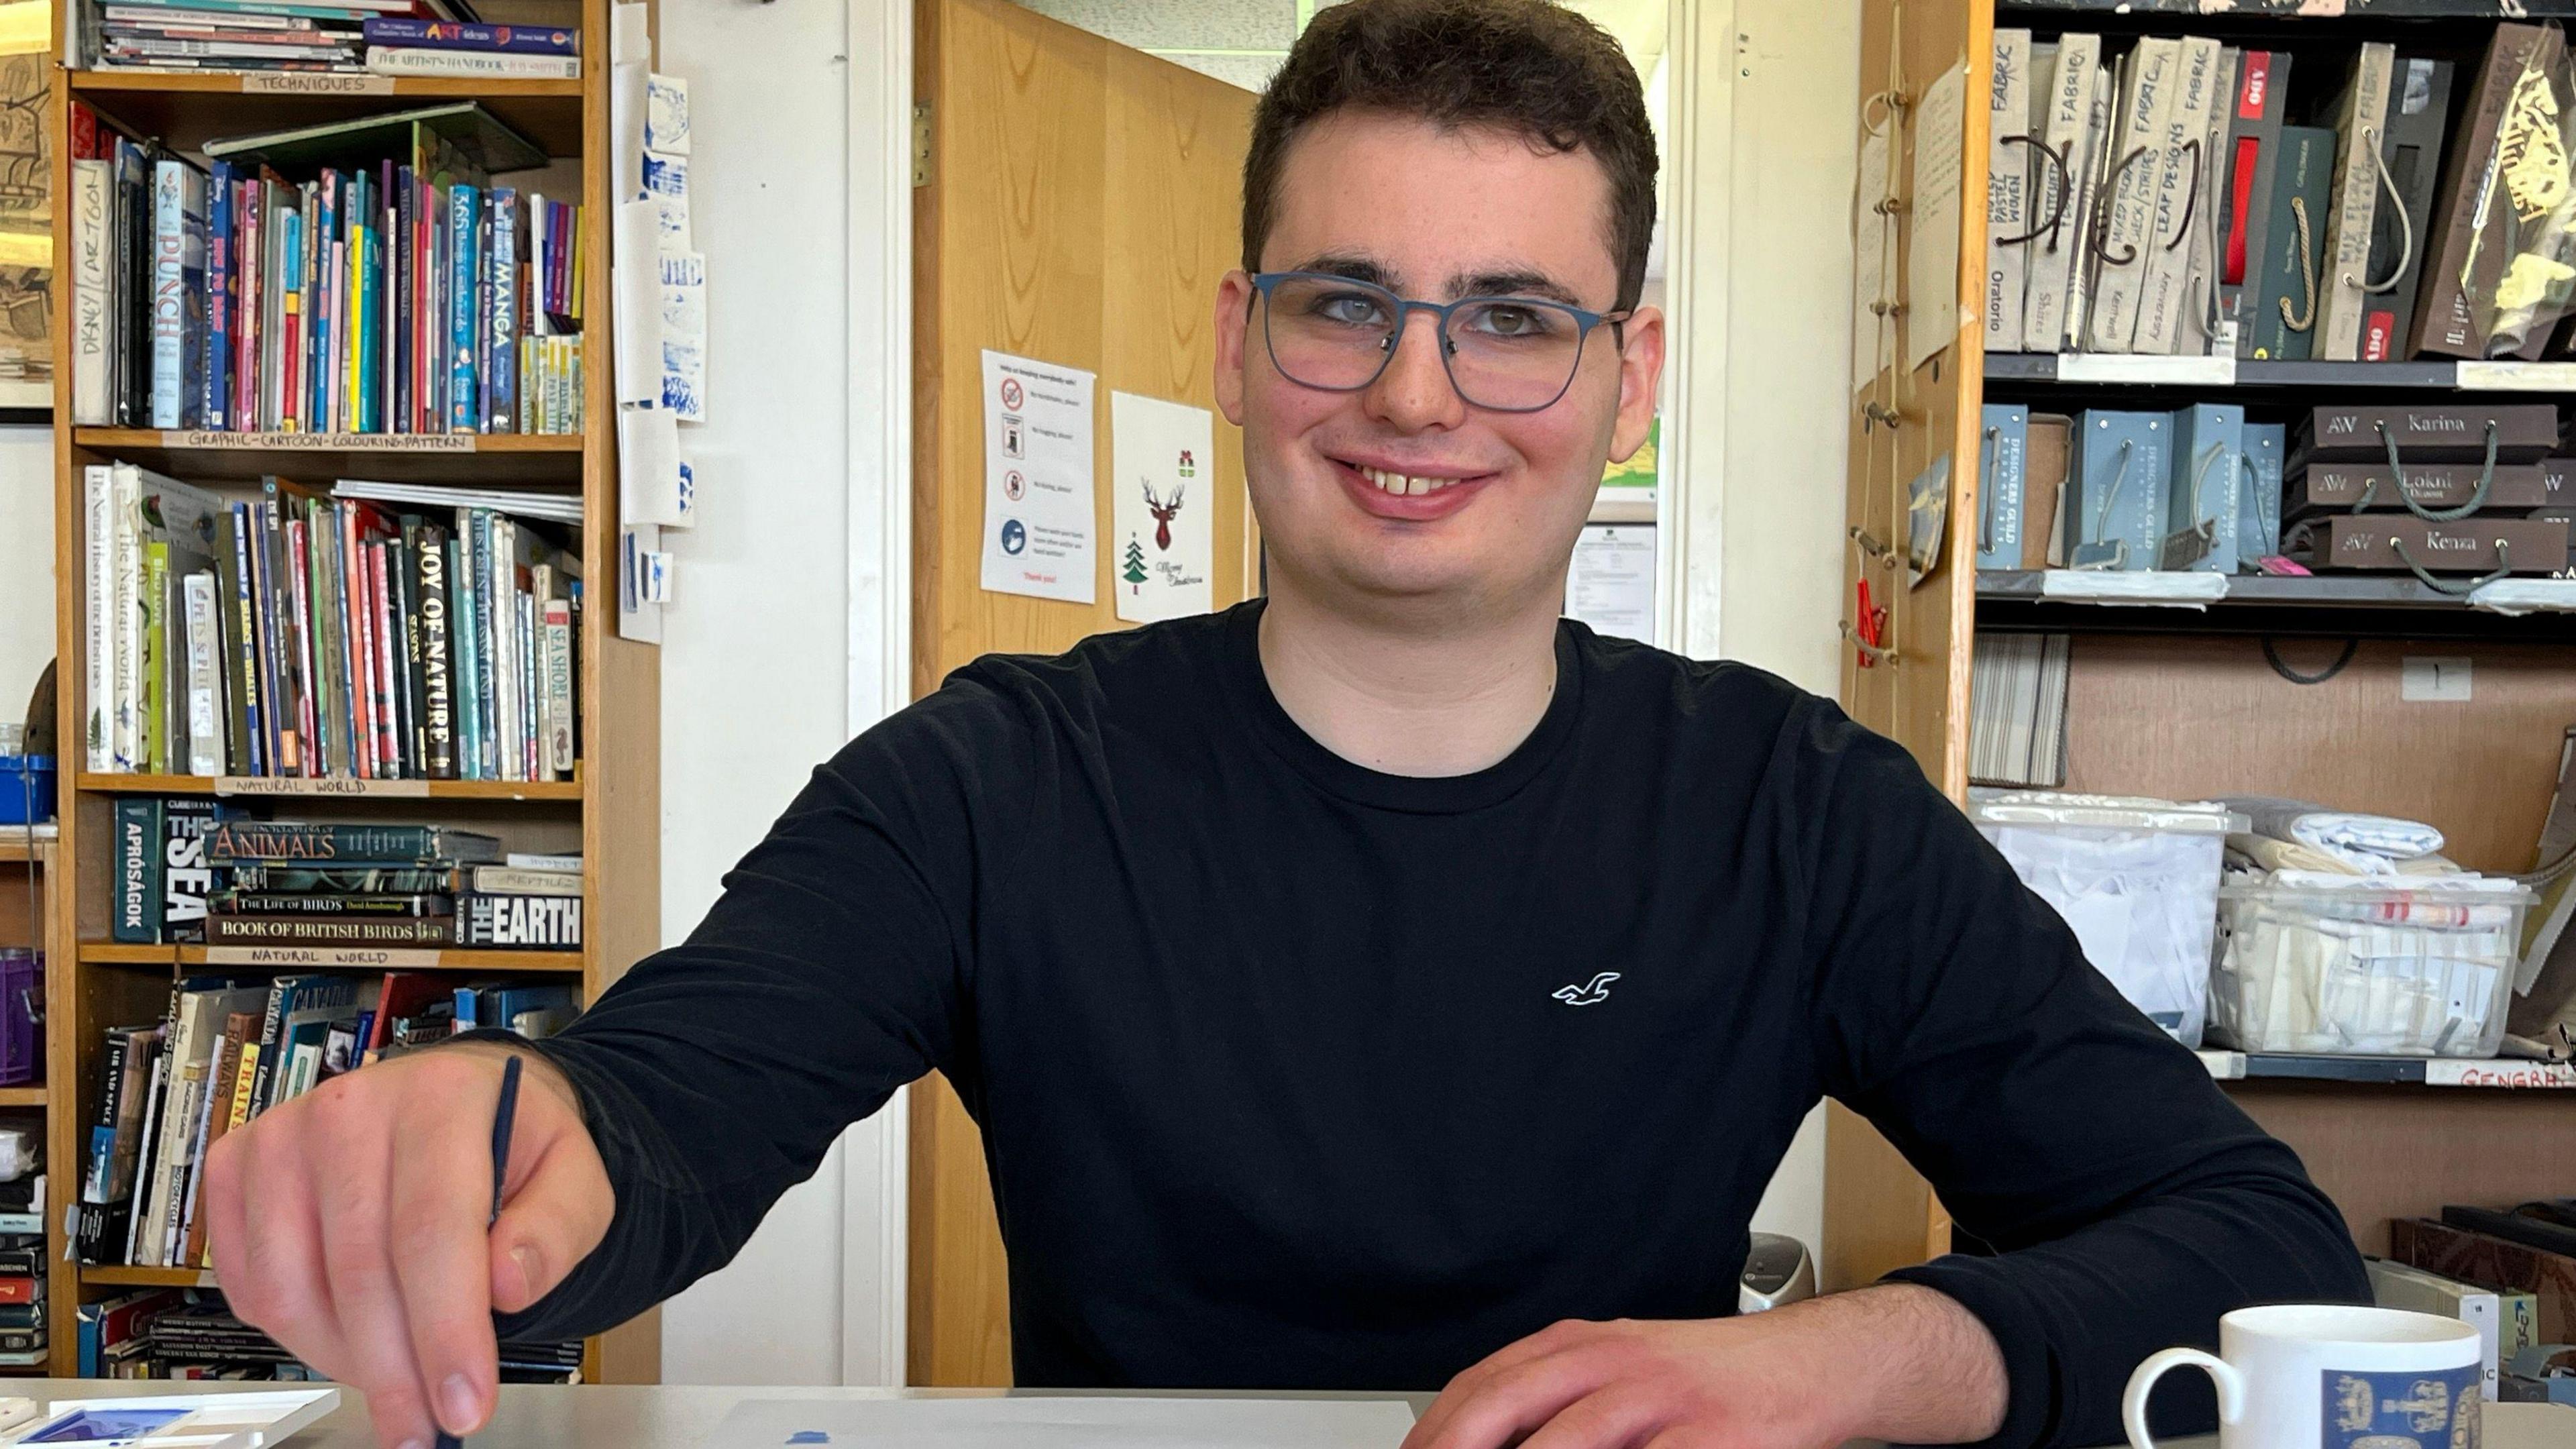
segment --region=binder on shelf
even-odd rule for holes
[[[2144,271],[2140,278],[2137,323],[2128,350],[2147,355],[2171,355],[2178,350],[2186,299],[2191,290],[2192,237],[2205,217],[2199,204],[2207,183],[2207,146],[2220,87],[2218,71],[2222,48],[2214,38],[2185,37],[2164,102],[2166,109],[2156,134],[2161,156],[2152,197]]]
[[[2477,463],[2415,463],[2409,459],[2400,479],[2385,464],[2320,460],[2309,463],[2291,486],[2284,507],[2284,515],[2295,518],[2314,512],[2354,509],[2366,500],[2372,510],[2403,511],[2409,501],[2424,509],[2462,508],[2478,496],[2479,481],[2489,472]],[[2537,509],[2550,504],[2541,464],[2499,464],[2494,470],[2480,510]]]
[[[2280,555],[2286,432],[2284,423],[2248,423],[2244,430],[2247,464],[2245,486],[2239,497],[2238,551],[2240,572],[2253,572],[2253,560]]]
[[[2038,132],[2045,152],[2034,146],[2033,226],[2049,223],[2027,246],[2023,341],[2028,351],[2055,352],[2068,346],[2067,311],[2072,281],[2086,255],[2097,82],[2101,81],[2101,36],[2069,32],[2059,40],[2045,93],[2045,119]]]
[[[2232,339],[2234,356],[2251,356],[2253,309],[2260,296],[2258,282],[2269,235],[2270,203],[2292,62],[2289,52],[2249,49],[2243,50],[2227,133],[2226,183],[2220,198],[2218,279],[2224,328]]]
[[[2188,229],[2188,264],[2176,327],[2177,355],[2233,357],[2233,331],[2228,327],[2220,291],[2221,241],[2219,222],[2228,181],[2227,133],[2238,88],[2243,53],[2233,46],[2221,48],[2211,85],[2198,154],[2199,185]]]
[[[2101,229],[2102,244],[2095,259],[2083,350],[2125,353],[2133,350],[2144,279],[2154,241],[2155,201],[2165,168],[2163,138],[2175,120],[2183,41],[2150,37],[2141,40],[2125,61],[2118,122],[2103,181],[2106,219]]]
[[[2334,132],[2323,128],[2283,126],[2270,199],[2267,248],[2260,268],[2249,358],[2267,360],[2307,360],[2314,356],[2324,280],[2327,210],[2331,195]]]
[[[1993,33],[1989,94],[1990,123],[1985,270],[1983,291],[1984,347],[1986,351],[2017,352],[2024,350],[2022,322],[2024,302],[2025,260],[2032,215],[2028,165],[2028,120],[2032,33],[2028,29],[1998,28]]]
[[[2360,361],[2392,361],[2412,356],[2414,303],[2423,279],[2425,255],[2433,241],[2435,187],[2455,68],[2450,61],[2414,56],[2399,58],[2394,68],[2380,153],[2394,196],[2382,195],[2371,233],[2368,274],[2374,282],[2365,299],[2359,342]]]
[[[2328,362],[2357,360],[2373,225],[2381,193],[2380,155],[2394,60],[2394,45],[2371,41],[2361,46],[2337,106],[2334,184],[2326,247],[2327,264],[2320,280],[2318,339],[2312,355]]]
[[[2239,508],[2245,483],[2244,410],[2240,405],[2202,403],[2176,411],[2172,418],[2170,486],[2166,507],[2166,535],[2155,566],[2161,569],[2198,572],[2235,573],[2239,562]]]
[[[2327,545],[2317,561],[2320,567],[2366,570],[2485,573],[2502,569],[2514,574],[2552,573],[2565,566],[2568,555],[2569,524],[2559,520],[2472,517],[2454,522],[2432,522],[2407,514],[2345,514],[2327,517]]]
[[[2500,320],[2497,293],[2517,250],[2509,242],[2522,227],[2514,206],[2493,204],[2500,191],[2491,175],[2506,129],[2506,116],[2528,76],[2546,77],[2565,57],[2564,35],[2557,26],[2506,22],[2495,25],[2458,131],[2453,134],[2438,192],[2438,236],[2428,240],[2427,276],[2416,304],[2415,345],[2416,353],[2478,360],[2514,349],[2491,347]],[[2527,139],[2533,133],[2517,119]]]
[[[2077,416],[2073,437],[2074,454],[2064,504],[2067,534],[2066,566],[2076,569],[2151,570],[2157,566],[2164,537],[2170,458],[2168,414],[2088,409]]]
[[[2393,405],[2320,405],[2311,410],[2301,452],[2307,460],[2385,462],[2392,443],[2407,467],[2423,462],[2484,462],[2489,428],[2494,430],[2498,463],[2539,463],[2558,448],[2558,414],[2554,403],[2489,406],[2437,402]]]
[[[2024,405],[1986,404],[1982,416],[1983,463],[1979,483],[1978,569],[2011,569],[2021,567],[2029,412]]]

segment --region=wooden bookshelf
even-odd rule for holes
[[[123,460],[222,490],[271,474],[322,486],[340,477],[552,489],[581,496],[585,606],[578,618],[576,709],[583,757],[574,780],[288,783],[77,771],[77,744],[65,748],[56,911],[51,912],[47,1081],[40,1087],[0,1091],[0,1106],[42,1107],[59,1198],[70,1195],[98,1097],[104,1029],[160,1017],[174,982],[187,975],[317,969],[272,951],[113,943],[108,938],[112,819],[117,800],[137,794],[258,797],[282,818],[422,820],[465,824],[501,835],[516,849],[584,852],[586,947],[578,952],[460,950],[324,951],[324,970],[428,969],[467,975],[576,977],[589,997],[660,944],[658,649],[617,638],[618,496],[610,339],[609,0],[492,0],[486,17],[511,23],[580,24],[585,75],[573,81],[72,71],[50,95],[52,135],[66,138],[75,101],[195,159],[209,138],[473,99],[538,143],[551,159],[550,193],[580,176],[585,423],[580,434],[404,437],[239,435],[73,426],[71,328],[56,328],[54,434],[60,738],[78,742],[85,713],[82,468],[93,462]],[[77,1266],[54,1243],[49,1332],[54,1375],[73,1373],[78,1304],[140,1287],[213,1286],[212,1274],[188,1269]],[[585,1345],[586,1382],[651,1382],[659,1378],[659,1318],[652,1313]],[[55,252],[71,256],[71,207],[55,206]],[[71,196],[69,153],[57,150],[53,194]],[[56,54],[67,11],[56,6]]]
[[[2289,795],[2433,822],[2463,865],[2493,873],[2525,870],[2558,773],[2561,730],[2576,720],[2576,615],[2507,617],[2475,609],[2404,576],[2229,577],[2225,597],[2203,609],[2109,606],[2048,598],[2038,574],[1976,571],[1978,470],[1955,467],[1944,562],[1916,589],[1899,577],[1902,561],[1873,542],[1906,537],[1907,483],[1936,458],[1978,459],[1982,404],[2008,400],[2055,412],[2098,406],[2172,409],[2203,398],[2241,402],[2279,418],[2324,401],[2563,401],[2576,370],[2565,364],[2272,362],[1983,353],[1985,214],[1961,207],[1954,296],[1882,298],[1912,313],[1961,319],[1955,336],[1921,365],[1857,379],[1849,442],[1845,610],[1864,581],[1887,614],[1883,654],[1843,645],[1842,698],[1855,719],[1909,747],[1932,780],[1957,799],[1967,794],[1970,668],[1981,635],[2037,628],[2076,635],[2069,689],[2067,789],[2196,798],[2228,793]],[[2435,1214],[2444,1203],[2506,1204],[2567,1191],[2564,1164],[2576,1160],[2575,1074],[2506,1061],[2470,1074],[2440,1062],[2209,1052],[2213,1075],[2251,1117],[2296,1149],[2366,1251],[2385,1250],[2390,1217]],[[2042,41],[2066,32],[2214,35],[2227,42],[2316,49],[2402,34],[2451,55],[2476,51],[2497,18],[2566,16],[2575,0],[2509,5],[2446,0],[2349,0],[2328,17],[2300,0],[2244,0],[2218,11],[2192,0],[1864,0],[1860,124],[1890,132],[1896,184],[1889,286],[1902,289],[1907,248],[1923,244],[1907,190],[1925,88],[1965,56],[1961,196],[1984,197],[1988,180],[1988,83],[1995,26],[2029,27]],[[1950,1249],[1950,1218],[1935,1194],[1863,1119],[1835,1106],[1828,1128],[1823,1271],[1827,1288],[1846,1288]],[[2410,653],[2470,659],[2476,685],[2468,704],[2401,703],[2400,681]],[[2312,686],[2290,682],[2265,658],[2267,648],[2312,674],[2345,653],[2342,671]],[[2332,85],[2293,69],[2293,86]],[[1886,178],[1861,177],[1868,201]]]

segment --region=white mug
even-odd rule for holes
[[[2121,1416],[2132,1449],[2155,1449],[2145,1422],[2149,1391],[2166,1370],[2185,1365],[2206,1369],[2216,1383],[2221,1422],[2219,1449],[2478,1449],[2481,1423],[2481,1342],[2474,1326],[2428,1314],[2356,1306],[2284,1305],[2238,1309],[2220,1319],[2220,1355],[2179,1347],[2149,1356],[2132,1375],[2124,1395]]]

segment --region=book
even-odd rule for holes
[[[497,862],[502,858],[501,842],[493,836],[446,826],[230,821],[217,826],[210,848],[210,859],[221,866],[249,862],[342,866],[465,864]]]
[[[80,1261],[94,1263],[122,1261],[129,1228],[148,1094],[163,1035],[159,1026],[111,1028],[106,1034],[100,1111],[92,1127],[89,1162],[73,1223],[72,1250]]]
[[[580,54],[580,32],[575,28],[516,25],[448,23],[405,17],[372,17],[363,22],[363,37],[369,44],[567,56]]]
[[[186,772],[202,776],[221,775],[224,763],[224,706],[221,688],[221,636],[218,612],[217,574],[209,568],[190,571],[182,579],[186,641],[185,654],[186,715],[188,751]]]
[[[195,341],[204,323],[206,174],[184,161],[164,157],[154,169],[152,357],[151,362],[151,426],[166,429],[190,428],[198,423]]]
[[[2514,351],[2524,337],[2513,328],[2517,314],[2527,321],[2543,305],[2549,272],[2542,258],[2530,260],[2514,243],[2547,208],[2532,209],[2547,181],[2534,175],[2519,196],[2504,175],[2507,156],[2527,156],[2544,135],[2540,148],[2566,154],[2555,133],[2550,75],[2561,65],[2566,45],[2558,26],[2506,22],[2495,25],[2441,173],[2437,227],[2412,331],[2417,354],[2476,359]]]
[[[112,423],[117,301],[113,289],[119,279],[112,228],[113,165],[107,144],[99,135],[95,112],[76,102],[70,108],[72,133],[71,193],[73,422],[83,426],[106,426]]]
[[[2314,356],[2326,361],[2357,361],[2372,232],[2380,195],[2381,128],[2387,114],[2395,48],[2384,41],[2362,43],[2336,103],[2336,154]]]
[[[193,942],[202,940],[208,900],[217,880],[207,856],[207,838],[222,820],[243,818],[242,809],[201,797],[173,797],[157,802],[161,827],[160,902],[160,941]]]
[[[2028,244],[2021,344],[2030,351],[2056,352],[2066,345],[2066,307],[2071,271],[2085,255],[2087,190],[2094,112],[2093,91],[2101,63],[2102,44],[2100,35],[2070,32],[2060,37],[2046,87],[2034,87],[2045,96],[2044,120],[2033,128],[2041,141],[2034,167],[2033,205],[2042,208],[2031,224],[2046,228]]]
[[[563,896],[463,894],[455,899],[455,943],[464,947],[578,950],[582,943],[582,899],[579,895]]]
[[[2183,269],[2173,351],[2180,356],[2233,356],[2234,344],[2221,283],[2223,248],[2220,229],[2229,181],[2227,139],[2244,53],[2233,45],[2219,48],[2206,104],[2198,108],[2203,128],[2195,138],[2196,193],[2190,197],[2186,221],[2188,258]]]
[[[2192,238],[2210,219],[2201,204],[2209,183],[2208,141],[2224,85],[2218,69],[2223,48],[2215,39],[2185,36],[2163,97],[2159,100],[2160,122],[2146,139],[2162,152],[2152,178],[2143,269],[2137,277],[2137,321],[2128,350],[2151,355],[2170,355],[2179,350],[2187,302],[2193,291]]]
[[[2175,124],[2183,41],[2149,36],[2139,41],[2124,63],[2117,129],[2101,197],[2106,216],[2094,265],[2084,350],[2121,354],[2131,351],[2140,310],[2140,293],[2154,239],[2155,202],[2166,164],[2165,135]]]
[[[161,827],[159,814],[162,802],[155,797],[121,796],[114,801],[115,836],[114,840],[115,886],[114,909],[111,920],[111,939],[123,943],[150,944],[159,941],[159,923],[155,915],[160,897]]]
[[[2409,55],[2395,60],[2380,146],[2388,187],[2375,215],[2369,243],[2368,285],[2363,305],[2358,356],[2362,361],[2391,361],[2413,356],[2412,324],[2434,226],[2435,186],[2448,114],[2455,66],[2451,61]]]
[[[2283,126],[2269,206],[2267,251],[2259,268],[2250,358],[2265,360],[2306,360],[2315,355],[2327,235],[2325,226],[2331,194],[2334,133],[2321,127]]]
[[[2479,483],[2490,474],[2481,465],[2469,463],[2410,463],[2400,477],[2381,463],[2320,460],[2309,462],[2292,482],[2284,501],[2283,516],[2295,518],[2322,511],[2359,509],[2402,510],[2410,500],[2420,508],[2439,510],[2462,507],[2478,496]],[[2548,504],[2543,468],[2538,464],[2501,464],[2495,467],[2482,506],[2500,509],[2536,509]]]
[[[340,917],[221,915],[208,917],[207,938],[209,945],[434,946],[452,944],[455,933],[451,917]]]
[[[453,914],[453,896],[437,893],[247,891],[232,889],[220,892],[208,907],[215,913],[228,915],[405,916],[432,916]]]
[[[2156,566],[2160,569],[2235,574],[2239,560],[2239,495],[2246,483],[2245,412],[2240,404],[2201,403],[2175,411],[2172,417],[2171,469],[2165,515],[2167,532]]]
[[[2027,406],[1988,403],[1983,406],[1983,456],[1979,487],[1979,519],[1977,568],[2008,569],[2021,567],[2024,478],[2030,416]]]
[[[2221,191],[2219,269],[2221,310],[2237,356],[2250,356],[2254,308],[2261,295],[2256,285],[2269,240],[2270,204],[2293,61],[2291,52],[2248,48],[2243,51],[2227,131],[2226,187]]]
[[[582,62],[577,56],[483,52],[459,49],[380,45],[369,47],[365,59],[366,69],[373,74],[393,76],[451,76],[571,80],[580,78]]]
[[[109,693],[110,762],[115,771],[134,772],[148,770],[151,735],[145,652],[148,604],[158,596],[146,586],[147,549],[161,544],[183,574],[207,562],[222,501],[210,493],[126,463],[114,463],[107,470],[112,537],[108,552],[111,574],[104,604],[108,616],[103,629],[93,626],[92,635],[103,635],[110,652]]]
[[[2502,464],[2537,464],[2558,448],[2557,408],[2548,403],[2487,406],[2426,402],[2394,405],[2322,405],[2310,410],[2300,439],[2302,460],[2385,462],[2392,443],[2406,466],[2429,462],[2484,463],[2489,432],[2493,430],[2497,461]]]
[[[1980,643],[1972,658],[1970,755],[1971,783],[2018,788],[2059,788],[2064,784],[2066,764],[2066,696],[2070,677],[2071,635],[1999,632]]]
[[[2022,352],[2027,245],[2033,216],[2028,168],[2032,34],[2028,29],[1999,27],[1993,31],[1989,83],[1989,174],[1986,214],[1985,276],[1982,290],[1985,351]]]

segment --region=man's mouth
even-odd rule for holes
[[[1397,495],[1419,496],[1466,481],[1458,477],[1409,475],[1397,472],[1354,465],[1356,471],[1382,491]]]
[[[1489,473],[1468,475],[1413,472],[1335,459],[1334,468],[1350,498],[1364,511],[1379,518],[1407,522],[1427,522],[1446,517],[1461,508],[1495,475]]]

